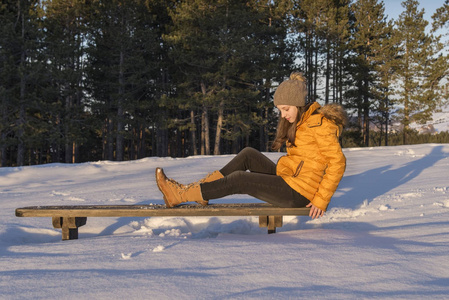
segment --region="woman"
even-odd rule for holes
[[[339,143],[339,137],[348,118],[341,106],[333,104],[322,107],[315,102],[306,105],[307,88],[305,80],[301,73],[292,73],[290,79],[281,83],[274,94],[274,103],[280,112],[280,117],[275,140],[272,146],[272,150],[279,150],[285,142],[287,149],[287,154],[281,157],[276,164],[254,148],[245,148],[226,165],[222,169],[215,171],[199,181],[186,186],[166,177],[161,167],[156,169],[156,180],[167,207],[172,207],[184,202],[193,201],[207,206],[209,200],[219,198],[233,194],[247,194],[280,207],[310,207],[310,215],[313,219],[323,216],[334,193],[345,171],[346,160]]]

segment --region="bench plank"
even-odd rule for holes
[[[193,205],[183,205],[172,208],[168,208],[164,205],[94,205],[72,206],[34,206],[19,208],[16,209],[16,217],[52,217],[56,216],[65,217],[139,217],[162,216],[257,216],[268,215],[272,216],[295,215],[309,215],[310,208],[283,208],[277,207],[267,204],[256,204],[212,204],[207,206]]]
[[[207,206],[193,205],[183,205],[172,208],[168,208],[164,205],[94,205],[72,206],[34,206],[19,208],[16,209],[15,213],[17,217],[51,217],[54,228],[62,228],[62,240],[70,240],[78,238],[78,228],[86,224],[87,217],[172,217],[181,216],[185,217],[208,216],[259,216],[259,227],[267,227],[269,233],[276,233],[276,227],[283,227],[283,215],[289,215],[304,216],[309,215],[310,208],[282,208],[263,203],[252,203],[250,204],[212,204]]]

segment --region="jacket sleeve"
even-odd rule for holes
[[[319,185],[317,192],[311,202],[317,207],[324,211],[326,211],[332,196],[335,192],[342,177],[345,171],[346,165],[346,159],[343,153],[338,139],[340,131],[340,128],[334,123],[323,118],[323,123],[316,132],[316,140],[319,151],[326,162],[326,166],[322,180]]]

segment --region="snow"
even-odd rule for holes
[[[424,124],[424,125],[413,122],[410,127],[416,130],[420,133],[430,133],[432,134],[444,132],[449,132],[449,105],[446,105],[441,108],[441,110],[432,114],[432,119]]]
[[[345,175],[324,217],[315,221],[305,217],[284,217],[284,225],[276,234],[268,235],[265,228],[258,228],[258,217],[214,217],[88,218],[86,226],[79,228],[79,240],[61,241],[61,231],[52,227],[50,218],[16,218],[13,211],[19,207],[41,205],[124,204],[163,204],[162,197],[155,184],[154,169],[162,166],[167,174],[185,184],[227,164],[233,155],[200,156],[185,158],[149,158],[128,162],[103,161],[78,164],[53,164],[15,168],[0,168],[0,299],[262,299],[284,298],[343,299],[447,299],[449,294],[449,182],[447,178],[449,166],[449,144],[424,144],[408,146],[344,149],[348,164]],[[233,195],[215,202],[259,202],[244,195]],[[282,153],[266,153],[275,162]]]

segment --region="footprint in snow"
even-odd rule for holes
[[[71,194],[68,192],[62,192],[62,191],[60,192],[56,191],[52,191],[51,194],[53,196],[68,196]]]
[[[122,253],[121,252],[121,257],[123,260],[127,260],[131,259],[132,253],[126,253],[128,254]]]
[[[447,208],[449,208],[449,200],[447,200],[443,202],[434,202],[433,205],[436,206]]]
[[[440,192],[444,194],[449,191],[449,187],[434,187],[434,191],[436,192]]]
[[[136,201],[135,199],[131,198],[125,198],[121,199],[122,202],[129,203],[135,203]]]
[[[161,245],[159,245],[152,250],[154,252],[161,252],[165,250],[165,247]]]
[[[75,197],[69,197],[68,200],[71,201],[83,202],[86,200],[81,198]]]
[[[393,209],[387,204],[386,205],[382,205],[377,209],[380,211],[382,211],[395,210]]]

